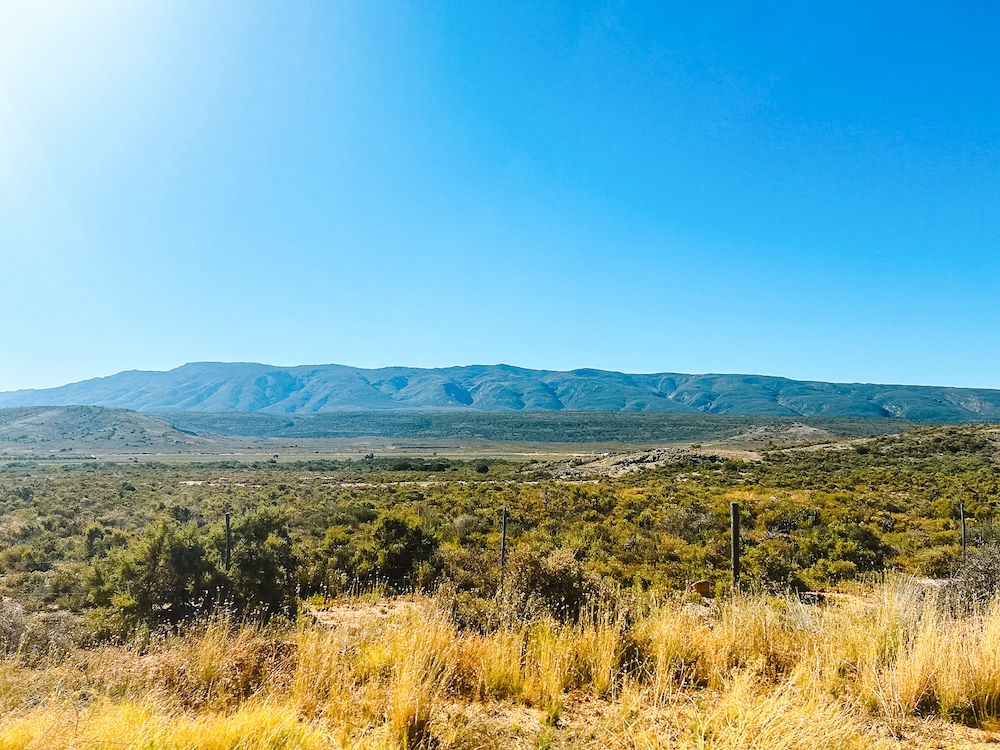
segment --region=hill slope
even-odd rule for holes
[[[40,450],[79,451],[190,451],[197,452],[211,450],[214,446],[213,442],[177,429],[153,416],[120,409],[111,409],[89,406],[56,406],[52,407],[27,407],[0,409],[0,449],[31,452]]]
[[[1000,421],[1000,390],[897,385],[839,384],[750,375],[631,374],[585,369],[564,372],[526,369],[502,365],[428,369],[400,367],[365,369],[336,365],[281,367],[250,363],[192,363],[167,372],[130,371],[50,389],[0,393],[0,407],[47,405],[97,405],[143,411],[260,412],[281,414],[402,409],[460,409],[492,412],[567,410],[886,418],[944,422]]]

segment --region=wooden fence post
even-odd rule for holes
[[[499,587],[498,591],[502,593],[504,582],[506,555],[507,525],[508,507],[502,508],[501,531],[502,534],[501,539],[500,572]]]
[[[738,591],[740,587],[740,533],[739,502],[730,502],[731,520],[731,557],[733,589]]]
[[[966,517],[964,503],[963,501],[960,505],[961,533],[961,541],[963,560],[966,556],[967,548],[967,534]]]
[[[230,569],[231,561],[231,520],[230,512],[225,512],[225,569],[228,573]]]

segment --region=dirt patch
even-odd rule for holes
[[[727,445],[754,448],[764,447],[769,444],[779,447],[808,444],[840,442],[840,438],[825,430],[798,422],[788,425],[766,424],[754,427],[744,432],[721,441],[715,444],[722,446]]]
[[[305,606],[307,613],[320,625],[331,628],[335,627],[351,629],[358,629],[376,621],[385,620],[415,609],[415,603],[399,598],[371,603],[361,601],[341,602],[335,601],[321,607],[310,605]]]
[[[554,475],[564,480],[597,477],[618,477],[671,464],[683,464],[687,466],[697,466],[703,464],[717,464],[727,460],[757,462],[763,460],[760,455],[752,451],[708,448],[700,449],[679,449],[663,448],[600,456],[589,459],[579,458],[574,460],[554,463],[548,466]]]

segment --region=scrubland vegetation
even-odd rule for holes
[[[664,443],[717,441],[735,437],[764,424],[775,432],[804,424],[833,436],[852,438],[897,433],[917,424],[897,419],[883,418],[756,416],[737,414],[707,414],[600,411],[477,412],[473,411],[371,410],[355,412],[349,411],[332,414],[275,414],[256,412],[233,412],[219,413],[190,411],[156,414],[175,428],[197,435],[307,439],[319,436],[334,438],[353,438],[371,436],[423,440],[445,439],[450,441],[474,439],[507,443]]]
[[[0,711],[0,748],[57,747],[623,747],[922,747],[983,738],[1000,716],[1000,605],[992,599],[1000,579],[994,527],[1000,474],[991,427],[926,428],[836,447],[725,455],[702,451],[678,452],[656,466],[613,477],[590,473],[584,460],[551,464],[438,458],[182,465],[12,463],[0,468]],[[746,589],[728,591],[728,505],[736,499],[744,510]],[[712,603],[685,592],[687,582],[712,579],[720,596]],[[969,516],[970,554],[963,560],[956,514],[960,502]],[[500,574],[500,509],[508,508],[508,560]],[[228,563],[223,516],[232,514]]]

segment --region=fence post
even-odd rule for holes
[[[225,512],[225,569],[228,573],[230,569],[231,561],[231,522],[230,512]]]
[[[498,591],[502,593],[504,582],[506,555],[507,523],[508,507],[502,508],[501,529],[501,543],[500,570],[499,587]]]
[[[733,587],[734,590],[739,590],[740,586],[740,533],[739,502],[730,502],[731,520],[731,556]]]
[[[964,503],[963,501],[960,505],[961,533],[961,541],[963,560],[966,556],[967,546],[967,534],[966,517]]]

